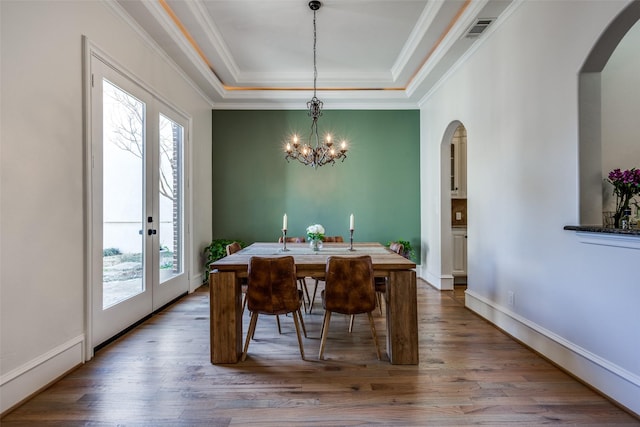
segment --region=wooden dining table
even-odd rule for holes
[[[386,345],[388,357],[391,364],[418,364],[419,360],[418,349],[416,264],[378,243],[354,243],[352,247],[347,243],[325,243],[319,251],[312,251],[308,244],[300,243],[286,243],[286,252],[282,243],[255,243],[240,251],[216,261],[210,265],[210,340],[211,363],[216,364],[238,363],[242,350],[242,311],[240,278],[247,277],[249,261],[252,256],[272,257],[277,256],[293,256],[298,277],[324,277],[328,256],[343,256],[352,257],[366,255],[371,256],[375,277],[388,277],[385,296],[386,316]]]

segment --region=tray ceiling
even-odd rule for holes
[[[312,96],[313,76],[313,14],[306,0],[147,0],[143,1],[117,0],[120,5],[155,42],[213,102],[215,108],[304,108],[304,101]],[[498,18],[510,6],[511,0],[325,0],[317,14],[317,58],[319,99],[332,100],[325,108],[349,108],[367,106],[373,108],[415,108],[432,86],[482,37],[468,38],[465,34],[478,18]]]

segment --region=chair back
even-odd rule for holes
[[[287,243],[305,243],[305,238],[303,237],[287,237],[286,240]],[[283,243],[283,238],[281,235],[278,240],[279,243]]]
[[[390,246],[389,244],[389,249],[392,251],[396,252],[398,254],[403,255],[404,253],[404,245],[400,243],[396,242],[391,242]]]
[[[325,287],[323,303],[325,310],[346,314],[356,314],[374,311],[376,302],[375,298],[374,277],[371,257],[367,255],[358,257],[346,257],[330,256],[327,261],[325,280]]]
[[[247,306],[250,311],[265,314],[284,314],[296,311],[300,306],[300,298],[298,292],[295,264],[293,256],[275,257],[254,257],[250,259],[248,271]]]
[[[340,243],[344,242],[344,241],[342,236],[326,236],[322,238],[323,242],[335,242]]]
[[[243,248],[241,246],[238,242],[234,242],[226,246],[226,252],[227,256],[239,251]]]

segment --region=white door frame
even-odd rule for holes
[[[87,38],[82,36],[83,68],[82,72],[83,94],[83,131],[84,153],[84,223],[85,235],[84,252],[85,256],[84,263],[85,293],[84,356],[85,362],[93,357],[93,289],[92,282],[95,269],[91,252],[95,243],[92,224],[93,213],[92,198],[93,179],[92,174],[93,155],[92,148],[92,121],[91,92],[92,86],[91,57],[95,56],[141,87],[179,116],[183,117],[185,124],[184,128],[185,134],[183,152],[184,194],[182,206],[183,220],[183,266],[187,284],[186,291],[193,292],[190,281],[191,273],[191,243],[192,195],[190,182],[192,174],[191,169],[191,160],[190,137],[193,125],[191,117],[172,103],[160,96],[157,91],[145,83],[107,54]]]

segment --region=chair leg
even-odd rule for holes
[[[300,309],[298,309],[296,313],[295,311],[294,313],[294,317],[295,319],[295,314],[297,313],[298,316],[304,333],[305,338],[307,338],[307,333],[305,324]]]
[[[355,315],[351,314],[353,315],[350,315],[349,328],[349,333],[351,333],[352,332],[354,323]]]
[[[301,304],[305,312],[306,313],[308,309],[308,304],[307,299],[303,296],[301,299]]]
[[[308,313],[310,314],[312,310],[315,299],[319,281],[319,279],[315,279],[314,291],[309,303],[309,309]]]
[[[380,350],[378,344],[377,336],[374,323],[373,317],[371,312],[369,312],[368,315],[369,320],[371,328],[373,338],[376,349],[376,352],[378,360],[381,360],[381,355]]]
[[[309,298],[305,298],[305,293],[304,288],[299,290],[298,289],[299,296],[300,294],[301,305],[304,309],[306,314],[308,305],[307,299]],[[306,288],[306,283],[305,286]]]
[[[376,302],[378,306],[380,315],[382,315],[382,304],[381,300],[382,300],[380,292],[376,292]]]
[[[282,334],[281,329],[281,327],[279,317],[280,316],[276,315],[276,321],[278,329],[279,334]],[[251,339],[254,339],[255,331],[255,326],[253,332],[251,335]]]
[[[255,339],[255,326],[251,334],[251,339]],[[251,315],[253,316],[253,314],[251,311]],[[257,323],[257,318],[256,321]]]
[[[323,359],[323,355],[326,342],[326,340],[328,333],[329,325],[331,316],[331,312],[325,310],[322,329],[320,349],[318,358],[321,360]]]
[[[321,323],[320,339],[321,339],[324,332],[324,322],[326,315],[326,310],[325,313],[323,317],[323,319]]]
[[[256,311],[251,314],[251,318],[248,331],[247,330],[247,335],[241,359],[241,361],[245,361],[246,359],[249,343],[254,334],[257,322],[258,314]]]
[[[303,345],[300,333],[300,328],[298,320],[298,315],[297,317],[296,312],[294,312],[292,317],[293,317],[295,327],[301,356],[302,360],[305,360],[305,357]],[[300,311],[298,310],[297,312],[299,316],[300,315]],[[306,337],[306,333],[305,331],[305,335]]]
[[[247,303],[246,293],[241,296],[243,297],[242,308],[242,314],[244,314]]]
[[[299,278],[298,280],[302,290],[305,292],[306,296],[306,301],[305,305],[310,301],[309,292],[306,283],[306,279],[304,278]],[[306,308],[305,306],[305,310],[306,312]]]

